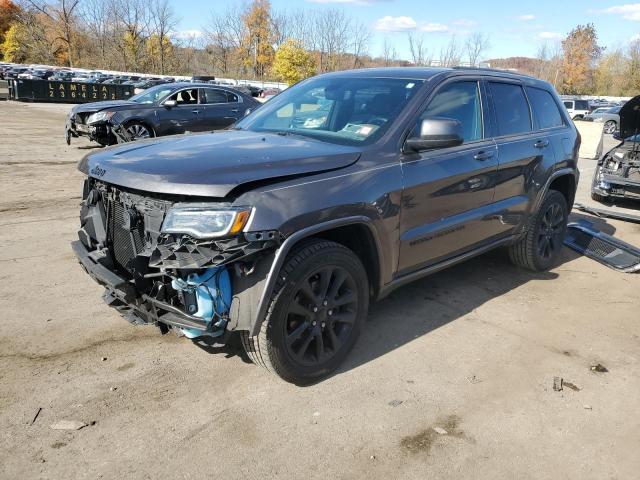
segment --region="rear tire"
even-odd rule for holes
[[[361,261],[351,250],[337,243],[316,239],[304,243],[288,256],[281,270],[269,304],[268,312],[258,335],[253,337],[247,332],[241,332],[243,346],[252,361],[289,382],[301,385],[312,383],[328,375],[338,367],[354,345],[367,314],[369,299],[368,277]]]
[[[607,134],[613,134],[615,131],[617,126],[615,121],[614,120],[610,120],[606,122],[605,123],[603,129],[604,133]]]
[[[549,189],[538,211],[532,214],[529,220],[525,234],[517,243],[509,247],[509,255],[512,262],[516,265],[532,271],[544,271],[553,266],[557,260],[563,247],[563,242],[566,231],[568,218],[568,209],[565,197],[560,192]]]

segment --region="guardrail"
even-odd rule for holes
[[[10,81],[9,90],[9,98],[20,101],[72,103],[84,103],[109,100],[125,100],[131,97],[134,89],[133,85],[118,85],[95,83],[67,82],[43,80],[35,80],[18,79]]]

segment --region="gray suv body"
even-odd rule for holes
[[[302,384],[314,381],[336,369],[364,327],[369,301],[382,298],[396,287],[496,247],[507,247],[513,262],[536,271],[552,267],[561,247],[578,179],[577,161],[580,137],[551,85],[533,78],[484,69],[399,68],[358,70],[328,74],[308,79],[284,91],[230,129],[214,133],[141,141],[86,155],[78,167],[87,177],[84,187],[79,240],[73,243],[74,252],[89,275],[106,287],[104,299],[133,324],[155,324],[164,332],[173,329],[199,342],[222,345],[237,331],[250,358],[288,381]]]

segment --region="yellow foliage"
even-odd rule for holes
[[[316,67],[315,62],[311,54],[307,51],[296,41],[289,39],[280,46],[275,56],[273,67],[274,74],[288,84],[291,85],[316,74]]]
[[[0,46],[0,51],[2,54],[5,61],[13,63],[21,63],[26,61],[28,54],[25,47],[25,40],[26,34],[25,27],[17,23],[15,23],[10,26],[5,35],[4,41]]]

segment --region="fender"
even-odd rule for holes
[[[531,213],[535,212],[539,209],[544,198],[549,189],[552,182],[558,177],[570,174],[574,177],[576,188],[578,184],[580,174],[578,170],[568,167],[562,168],[555,171],[551,174],[545,183],[544,187],[539,191],[532,208]]]
[[[271,297],[276,284],[277,276],[293,246],[303,239],[333,228],[355,224],[362,224],[368,227],[374,239],[378,261],[380,265],[382,261],[380,243],[377,231],[374,226],[371,218],[364,216],[352,216],[329,221],[310,226],[296,232],[289,236],[276,251],[274,258],[266,278],[265,286],[259,301],[256,315],[250,333],[251,336],[256,336],[259,332],[262,324],[265,318]]]

